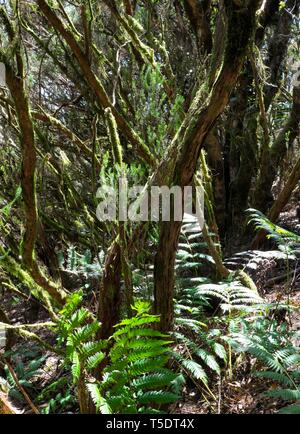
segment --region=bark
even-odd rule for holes
[[[230,200],[227,206],[228,216],[226,227],[227,249],[232,254],[232,248],[240,247],[240,237],[236,235],[247,236],[246,219],[245,211],[251,201],[250,192],[260,164],[268,164],[268,151],[270,139],[268,120],[268,110],[278,91],[284,68],[284,64],[289,38],[290,27],[292,19],[288,13],[279,11],[279,5],[277,0],[268,0],[264,5],[264,9],[260,11],[259,18],[260,25],[256,31],[255,38],[255,45],[261,48],[265,40],[266,30],[270,27],[271,35],[267,47],[267,52],[268,80],[261,80],[261,71],[258,71],[255,60],[256,55],[250,54],[250,62],[246,65],[244,73],[240,79],[240,87],[236,94],[236,99],[231,106],[232,112],[229,117],[229,122],[232,122],[232,126],[228,128],[230,141],[229,145],[231,158],[230,163],[231,180],[230,185]],[[263,133],[263,140],[262,144],[263,156],[260,162],[258,161],[259,153],[259,143],[257,137],[257,130],[260,123]],[[257,101],[255,105],[248,106],[253,96],[246,89],[252,89],[253,77],[254,79]],[[261,202],[267,203],[267,199]]]
[[[225,278],[229,276],[230,272],[223,263],[221,254],[221,250],[216,246],[215,242],[210,234],[209,228],[204,220],[204,215],[203,214],[201,209],[201,205],[199,202],[199,198],[195,198],[197,199],[201,214],[199,224],[204,221],[202,231],[202,235],[207,247],[210,254],[214,260],[215,263],[216,273],[218,277]],[[194,175],[195,184],[201,186],[201,181],[197,177],[197,175]]]
[[[133,7],[131,3],[131,0],[123,0],[123,3],[126,14],[131,15],[129,16],[133,16]]]
[[[252,206],[266,213],[273,201],[272,188],[280,163],[286,154],[286,150],[291,146],[299,131],[300,109],[300,91],[299,86],[294,88],[293,93],[293,104],[290,115],[284,127],[271,147],[264,149],[261,160],[261,168],[253,196]],[[272,86],[266,84],[264,90],[264,104],[267,111],[280,87],[280,83],[284,72],[285,60],[291,35],[291,28],[293,20],[291,15],[284,11],[279,16],[277,15],[276,26],[268,47],[268,57],[266,63],[269,73],[268,83],[272,83]],[[287,0],[286,8],[293,9],[293,14],[297,16],[299,12],[299,6],[296,6],[293,0]]]
[[[101,326],[99,337],[102,339],[108,339],[113,332],[113,327],[119,320],[119,313],[122,299],[121,288],[121,274],[123,274],[128,314],[130,314],[130,307],[133,303],[133,297],[131,279],[131,272],[128,261],[126,236],[126,232],[124,222],[119,222],[119,237],[112,244],[107,255],[102,279],[99,299],[98,316]],[[111,111],[108,107],[105,112],[107,128],[113,152],[114,162],[125,172],[125,168],[123,165],[123,152],[116,126],[116,121]]]
[[[196,36],[199,50],[205,53],[210,53],[212,48],[212,35],[210,27],[210,6],[211,0],[205,0],[203,1],[199,0],[184,0],[184,7],[192,28]]]
[[[288,149],[292,146],[294,141],[299,134],[300,110],[300,83],[293,89],[293,103],[290,114],[286,123],[271,147],[267,149],[265,154],[262,158],[262,164],[259,177],[255,188],[253,200],[253,207],[265,213],[273,202],[273,198],[271,190],[277,174],[280,163],[284,158]]]
[[[224,151],[225,170],[225,187],[227,195],[226,200],[226,219],[223,239],[226,238],[226,247],[230,252],[237,237],[237,232],[241,232],[245,218],[244,211],[247,207],[248,203],[248,195],[250,190],[252,179],[256,172],[257,140],[256,132],[257,128],[257,108],[249,105],[250,92],[252,80],[252,72],[248,61],[244,67],[243,71],[240,75],[235,93],[230,103],[229,114],[225,125],[226,137],[226,142]]]
[[[227,17],[225,11],[224,0],[220,0],[219,5],[219,10],[216,19],[215,31],[213,37],[213,47],[211,63],[210,68],[210,80],[209,84],[211,87],[216,77],[216,75],[220,68],[222,62],[224,51],[226,39],[227,21]]]
[[[22,245],[22,257],[25,265],[38,285],[44,288],[51,296],[55,300],[60,304],[63,304],[66,294],[47,279],[41,272],[35,258],[34,252],[37,235],[38,225],[37,199],[36,196],[36,153],[34,131],[26,94],[23,81],[20,77],[14,75],[12,70],[7,64],[6,71],[6,80],[14,101],[21,134],[20,140],[22,148],[22,158],[21,181],[22,190],[25,207],[25,214],[26,218],[25,229]]]
[[[228,218],[227,225],[228,223],[227,231],[230,237],[236,238],[237,230],[242,230],[245,220],[244,210],[248,207],[249,194],[253,177],[254,177],[257,170],[257,163],[258,145],[256,131],[257,133],[257,114],[256,109],[251,108],[246,110],[244,118],[240,125],[239,134],[234,137],[232,136],[231,149],[234,146],[238,148],[238,161],[237,165],[231,164],[231,170],[237,166],[238,168],[237,172],[230,186],[230,200],[228,208],[232,211]]]
[[[6,83],[11,93],[15,108],[20,131],[20,141],[22,153],[21,184],[23,197],[25,208],[25,231],[22,242],[22,258],[26,267],[37,284],[47,291],[52,298],[59,304],[63,304],[66,296],[65,292],[54,284],[45,276],[41,272],[35,258],[35,246],[38,228],[38,219],[36,189],[36,166],[37,156],[35,144],[35,137],[28,99],[26,92],[24,77],[24,68],[20,44],[18,40],[15,50],[15,59],[10,60],[2,51],[0,58],[4,61],[6,69]],[[11,42],[17,38],[14,28],[9,19],[3,10],[1,10],[1,17],[5,25],[9,38]],[[16,65],[12,66],[14,60]]]
[[[288,202],[290,198],[292,193],[298,184],[300,177],[300,158],[299,158],[291,172],[285,185],[272,206],[268,214],[268,216],[271,221],[275,221],[278,217],[280,213]]]
[[[270,210],[267,214],[268,219],[272,222],[275,222],[283,209],[288,202],[294,190],[298,184],[300,180],[300,158],[299,158],[292,170],[284,187],[273,204]],[[259,231],[252,243],[251,249],[258,249],[263,239],[266,234],[265,231]]]
[[[267,111],[270,106],[279,89],[282,78],[285,71],[285,61],[291,34],[291,28],[293,20],[291,15],[284,11],[280,13],[278,11],[278,5],[277,7],[277,13],[274,15],[275,19],[273,35],[268,45],[268,51],[266,63],[266,67],[268,68],[268,83],[272,83],[272,86],[266,83],[264,91],[264,103]],[[286,8],[292,9],[293,13],[297,13],[294,0],[288,0],[286,4]]]
[[[101,323],[101,327],[98,336],[101,339],[107,339],[112,335],[114,330],[113,327],[119,320],[120,316],[119,316],[121,301],[120,286],[121,288],[121,270],[122,266],[121,261],[121,252],[119,242],[114,242],[110,248],[105,261],[103,276],[101,284],[99,297],[98,318]]]
[[[127,139],[136,149],[139,155],[145,162],[151,166],[155,166],[155,159],[146,145],[112,104],[102,84],[93,71],[84,52],[76,40],[73,34],[64,24],[45,0],[37,0],[38,6],[51,25],[52,25],[62,38],[66,42],[73,53],[76,59],[85,79],[94,93],[100,106],[103,108],[110,108],[116,120],[119,129]]]
[[[122,255],[119,237],[117,237],[111,245],[106,257],[103,276],[100,287],[98,310],[98,318],[102,325],[98,336],[102,339],[107,339],[112,333],[114,325],[120,320],[121,292]],[[173,172],[178,151],[176,144],[172,142],[169,146],[164,157],[153,174],[149,179],[147,184],[145,190],[149,189],[153,185],[157,186],[166,185],[169,181],[170,174]],[[142,243],[145,238],[148,222],[141,222],[135,229],[131,237],[125,232],[122,242],[124,246],[125,243],[127,247],[127,252],[133,256],[137,250],[142,248]],[[107,361],[105,359],[97,371],[97,378],[101,378],[101,373]],[[136,244],[140,244],[138,248]]]
[[[227,104],[231,92],[235,84],[244,61],[245,55],[255,28],[255,14],[260,2],[252,1],[247,7],[241,8],[233,1],[226,1],[225,6],[228,18],[227,41],[222,69],[205,103],[201,105],[200,94],[197,95],[190,109],[178,135],[178,143],[182,143],[179,156],[177,160],[171,184],[181,186],[190,185],[194,174],[200,150],[208,133]],[[171,221],[161,223],[160,237],[154,267],[154,308],[156,313],[160,315],[160,330],[165,331],[172,329],[173,317],[174,273],[175,256],[181,226],[181,222]]]

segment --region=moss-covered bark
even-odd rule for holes
[[[253,203],[254,207],[265,213],[269,209],[272,204],[273,200],[271,189],[281,162],[284,158],[288,149],[290,149],[294,141],[299,134],[300,114],[300,83],[294,87],[293,94],[293,102],[290,114],[284,126],[278,135],[271,147],[266,150],[262,158],[262,162],[258,179],[254,192]]]
[[[37,0],[38,6],[49,22],[57,31],[70,48],[76,59],[86,81],[95,95],[100,106],[104,108],[110,107],[115,118],[119,129],[122,133],[133,145],[143,160],[151,166],[155,166],[155,159],[146,145],[111,103],[103,85],[93,71],[84,52],[76,40],[72,31],[67,28],[45,0]]]
[[[26,267],[37,284],[45,289],[54,300],[59,304],[63,304],[66,295],[64,291],[51,282],[43,274],[40,270],[35,257],[35,245],[37,236],[38,218],[36,188],[36,167],[37,155],[35,143],[35,136],[33,122],[31,116],[28,98],[26,91],[24,78],[25,74],[20,43],[13,25],[2,8],[1,13],[1,17],[6,27],[11,44],[15,44],[14,49],[15,56],[11,60],[3,51],[1,56],[6,68],[6,82],[12,96],[19,126],[20,132],[20,142],[22,153],[21,184],[25,210],[25,230],[22,243],[22,258]]]
[[[190,185],[193,177],[201,148],[208,133],[228,102],[229,96],[235,84],[241,69],[248,48],[255,29],[255,14],[260,2],[258,1],[247,2],[247,7],[240,7],[236,2],[228,0],[225,4],[228,21],[227,37],[226,46],[222,68],[205,102],[200,104],[199,93],[194,100],[178,135],[177,140],[181,143],[179,155],[177,159],[172,181],[172,184],[181,186]],[[170,330],[172,326],[173,314],[174,268],[176,250],[181,226],[181,222],[173,221],[169,222],[162,222],[161,226],[159,243],[155,259],[154,276],[154,302],[155,312],[161,315],[160,329],[164,331]]]

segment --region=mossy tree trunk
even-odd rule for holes
[[[255,15],[260,2],[256,1],[247,2],[247,7],[241,7],[234,1],[226,1],[225,6],[228,19],[227,38],[222,68],[205,102],[201,101],[201,90],[196,96],[181,127],[177,139],[177,143],[181,144],[172,179],[170,184],[183,187],[191,184],[195,171],[200,151],[209,132],[224,109],[241,70],[255,27]],[[174,266],[179,234],[182,222],[172,220],[168,222],[161,222],[160,237],[154,267],[154,304],[155,312],[160,315],[160,330],[165,331],[172,329],[173,317],[174,275]]]
[[[11,44],[15,44],[14,51],[15,55],[11,58],[4,51],[0,51],[0,60],[4,62],[6,70],[6,82],[13,99],[19,126],[20,142],[22,154],[21,179],[21,184],[25,210],[25,229],[21,249],[23,262],[37,284],[43,288],[58,304],[63,305],[66,295],[64,291],[49,280],[41,271],[35,257],[35,245],[37,237],[38,227],[38,218],[36,188],[36,170],[37,154],[36,150],[34,126],[32,120],[25,82],[25,73],[22,54],[21,44],[13,24],[3,9],[0,9],[0,16],[5,26],[7,34]]]

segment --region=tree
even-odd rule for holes
[[[62,1],[38,0],[26,2],[11,1],[0,9],[3,36],[0,47],[0,60],[6,68],[6,87],[0,91],[1,119],[1,173],[1,220],[3,229],[0,238],[2,261],[6,277],[21,281],[25,285],[24,296],[29,293],[47,307],[54,319],[72,289],[59,268],[56,249],[64,254],[75,244],[81,253],[87,248],[93,260],[100,262],[101,275],[97,287],[97,317],[102,324],[97,333],[98,339],[108,339],[113,333],[114,327],[124,315],[131,316],[131,306],[134,298],[133,269],[139,265],[140,255],[146,265],[153,264],[153,309],[160,317],[160,329],[164,332],[173,328],[175,278],[174,269],[181,223],[171,216],[171,222],[105,222],[96,218],[98,182],[115,182],[119,174],[125,174],[128,181],[144,185],[146,191],[153,186],[192,186],[198,172],[202,170],[201,181],[205,187],[206,238],[220,242],[219,250],[213,252],[222,270],[222,255],[237,251],[244,244],[250,245],[252,236],[246,228],[246,208],[256,207],[275,220],[297,186],[299,150],[299,82],[293,82],[289,64],[294,62],[296,52],[299,8],[294,1],[225,0],[215,1],[186,0],[180,1],[86,0]],[[273,190],[279,176],[284,185],[277,198]],[[21,183],[22,200],[15,189]],[[10,204],[16,204],[14,214]]]

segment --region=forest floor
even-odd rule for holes
[[[247,361],[237,360],[234,367],[234,374],[231,379],[228,373],[222,380],[210,381],[210,392],[205,387],[195,386],[191,381],[187,381],[182,399],[170,407],[170,413],[178,414],[235,413],[243,414],[250,413],[275,413],[283,404],[277,399],[264,398],[263,392],[272,387],[272,383],[249,375],[251,367]],[[40,350],[34,343],[17,338],[13,348],[16,356],[13,360],[17,375],[30,396],[40,396],[39,409],[44,408],[50,405],[50,394],[41,395],[45,388],[58,379],[67,379],[67,372],[60,366],[59,358],[50,351]],[[287,299],[295,306],[300,306],[300,265],[296,264],[287,277],[286,270],[275,268],[266,279],[262,279],[261,272],[257,283],[260,294],[268,301],[282,301]],[[18,324],[24,321],[24,317],[28,323],[41,322],[49,320],[44,310],[39,308],[29,299],[20,299],[5,290],[3,308],[9,307],[11,324]],[[298,191],[282,214],[278,224],[300,235],[300,226],[297,214],[297,208],[300,201],[300,191]],[[59,412],[63,401],[63,412],[73,412],[75,404],[71,397],[72,389],[69,394],[65,393],[65,384],[63,380],[55,392],[56,396],[52,402],[50,411]],[[300,330],[300,313],[299,308],[283,320],[288,322],[293,330]],[[32,413],[31,409],[16,389],[13,402],[23,413]],[[45,329],[38,332],[40,337],[51,345],[55,345],[55,335]],[[36,368],[27,375],[29,361],[37,361]]]
[[[281,400],[267,398],[263,396],[264,392],[276,385],[263,379],[250,376],[249,371],[251,367],[246,363],[238,363],[238,369],[234,369],[234,380],[227,376],[213,386],[210,385],[213,396],[207,392],[206,388],[197,389],[191,384],[186,388],[182,401],[173,406],[172,413],[179,413],[183,414],[192,413],[196,414],[217,413],[262,414],[276,413],[283,405]],[[266,267],[265,271],[258,273],[257,280],[252,276],[259,290],[261,296],[267,301],[284,301],[288,300],[296,309],[284,319],[289,325],[292,330],[300,330],[300,264],[296,263],[289,271],[289,275],[287,277],[287,270],[283,268],[279,268]],[[300,203],[300,187],[294,194],[290,201],[281,214],[277,224],[282,227],[300,235],[300,221],[298,208]],[[268,273],[268,277],[263,275]]]

